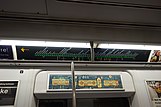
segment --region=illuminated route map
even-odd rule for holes
[[[63,47],[44,47],[28,46],[16,46],[17,52],[17,58],[20,60],[66,60],[83,61],[90,61],[90,49],[88,48],[79,48]]]
[[[149,50],[140,50],[124,49],[112,49],[100,48],[96,48],[94,49],[95,55],[95,60],[98,61],[133,61],[146,62],[148,61],[149,55],[151,51]]]

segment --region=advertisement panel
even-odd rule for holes
[[[152,106],[155,107],[161,107],[161,79],[160,81],[156,80],[148,80],[150,81],[146,81],[148,91],[150,98],[151,103],[152,101]]]
[[[10,45],[0,45],[0,59],[13,59],[13,55],[12,48]]]
[[[72,79],[71,75],[59,75],[49,74],[48,77],[48,90],[61,89],[59,90],[66,89],[72,89]]]
[[[79,89],[82,90],[82,89],[85,90],[123,90],[122,80],[121,79],[121,75],[76,75],[75,78],[76,89],[79,90]],[[59,75],[49,74],[48,77],[48,84],[47,89],[48,91],[61,90],[71,90],[72,88],[72,79],[71,75]]]
[[[78,75],[77,77],[76,75],[76,80],[77,86],[76,84],[76,89],[108,89],[106,90],[110,89],[114,90],[119,89],[123,89],[121,78],[121,76],[119,75]]]
[[[153,50],[151,55],[150,58],[150,62],[161,62],[161,50]]]
[[[18,81],[0,81],[0,106],[4,106],[13,105],[15,104],[16,94],[17,93]]]

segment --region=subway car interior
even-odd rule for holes
[[[0,107],[161,107],[161,34],[161,1],[151,0],[0,0]]]
[[[160,55],[159,50],[150,50],[152,48],[157,49],[161,46],[142,45],[108,44],[100,44],[98,48],[91,48],[92,43],[64,42],[31,41],[11,40],[1,40],[1,49],[0,74],[0,106],[5,107],[77,107],[147,107],[160,107],[160,71],[161,67],[157,58],[156,54]],[[116,45],[122,46],[120,48]]]

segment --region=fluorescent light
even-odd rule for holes
[[[100,44],[98,48],[103,48],[116,49],[131,49],[144,50],[161,50],[161,46],[153,45],[139,45],[125,44]]]
[[[150,50],[161,50],[161,46],[149,45],[145,45],[145,49],[146,48]]]
[[[123,44],[100,44],[99,48],[106,48],[119,49],[144,49],[144,45],[137,45]]]
[[[56,42],[42,41],[32,41],[18,40],[0,40],[0,45],[14,45],[29,46],[41,46],[56,47],[73,47],[86,48],[90,48],[90,44],[88,43],[73,42]]]
[[[89,43],[85,43],[73,42],[46,42],[47,47],[48,46],[61,47],[75,47],[86,48],[90,48],[90,44]]]
[[[29,46],[40,46],[40,45],[44,46],[45,44],[45,42],[41,41],[31,41],[17,40],[1,40],[0,43],[2,45],[16,45]]]
[[[10,45],[25,46],[40,46],[55,47],[68,47],[83,48],[90,48],[90,43],[84,42],[85,43],[81,42],[59,42],[43,41],[33,41],[17,40],[0,40],[0,45]],[[102,48],[117,49],[130,49],[145,50],[161,50],[161,46],[157,45],[141,45],[125,44],[116,44],[102,43],[104,44],[100,44],[98,48]]]

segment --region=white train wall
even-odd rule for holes
[[[17,94],[14,106],[4,106],[7,107],[36,107],[36,102],[37,102],[34,96],[35,84],[36,79],[36,75],[42,70],[38,69],[0,69],[0,80],[3,81],[7,80],[8,81],[17,80],[19,81],[19,85],[17,90]],[[131,107],[152,107],[152,103],[147,88],[145,81],[148,80],[160,80],[161,74],[160,70],[129,70],[127,71],[123,71],[125,72],[129,75],[131,75],[132,80],[133,78],[133,83],[126,83],[127,86],[133,84],[134,84],[134,88],[135,92],[134,96],[131,96],[129,102],[130,100]],[[23,70],[23,73],[21,72],[22,73],[19,72]],[[107,72],[108,74],[108,71],[104,71]],[[126,78],[123,79],[126,80]],[[113,72],[115,72],[114,70]]]

